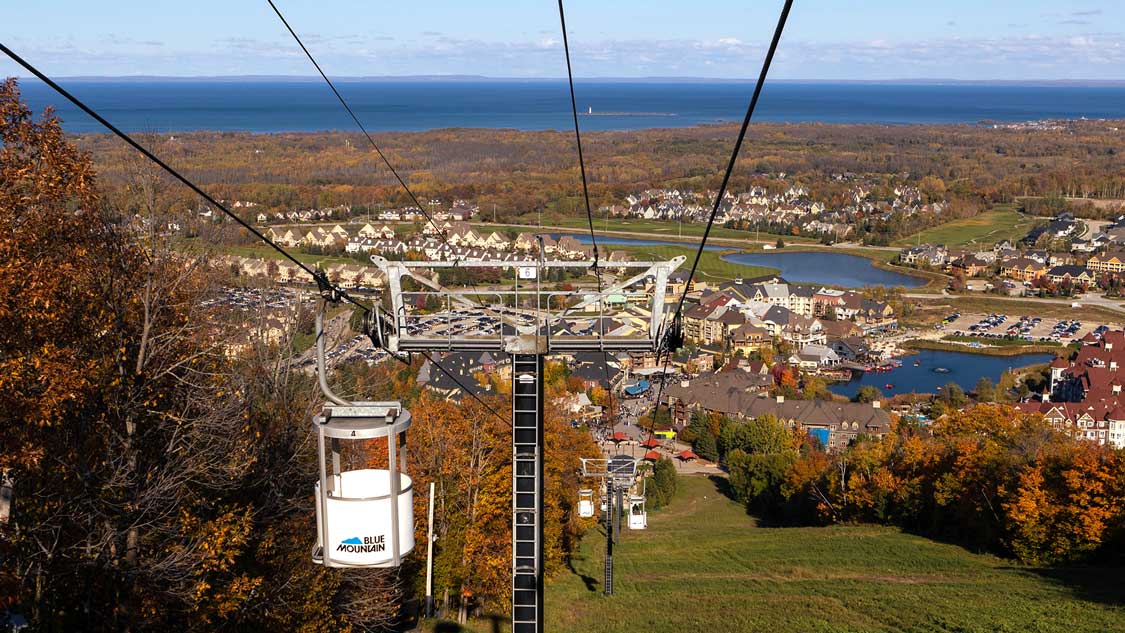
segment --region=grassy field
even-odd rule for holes
[[[546,588],[546,630],[588,633],[734,632],[955,631],[1068,632],[1125,630],[1125,570],[1040,571],[891,529],[879,527],[759,528],[740,506],[723,496],[708,478],[686,476],[674,501],[666,511],[650,514],[647,532],[625,532],[616,553],[615,596],[602,596],[602,539],[594,532],[584,542],[573,572],[554,579]]]
[[[1023,215],[1011,209],[999,209],[981,213],[974,217],[956,220],[898,240],[894,244],[900,246],[907,246],[919,243],[931,243],[949,246],[963,246],[971,244],[987,246],[1006,239],[1014,241],[1024,236],[1033,225],[1043,220]]]
[[[696,277],[696,281],[727,281],[738,277],[747,278],[776,274],[778,270],[773,268],[745,265],[723,261],[720,257],[722,253],[714,251],[703,251]],[[678,270],[688,273],[696,253],[696,248],[688,246],[683,247],[662,245],[642,246],[634,246],[612,245],[611,250],[620,250],[630,253],[637,261],[655,261],[666,260],[679,255],[685,256],[686,260]]]
[[[969,337],[945,337],[945,340],[936,340],[922,339],[907,341],[902,345],[910,349],[948,351],[1003,357],[1035,353],[1044,353],[1065,354],[1064,346],[1051,342],[1036,343],[1009,341],[998,339],[977,339]],[[994,347],[972,347],[957,343],[957,339],[969,342],[979,342],[983,345],[994,345]]]
[[[962,335],[946,335],[943,340],[956,342],[979,343],[983,345],[998,347],[1026,347],[1030,345],[1036,346],[1051,347],[1059,348],[1064,346],[1061,342],[1051,341],[1040,341],[1034,342],[1019,338],[991,338],[978,336]]]
[[[209,250],[214,254],[232,255],[250,258],[281,260],[286,259],[283,255],[271,247],[263,243],[255,243],[247,245],[220,245],[203,242],[196,238],[189,238],[176,241],[174,245],[176,249],[191,253]],[[352,264],[359,264],[363,263],[349,257],[305,254],[297,248],[287,247],[286,251],[303,263],[310,264],[331,264],[335,263]]]
[[[595,219],[594,226],[596,234],[605,231],[614,231],[651,234],[653,239],[664,238],[697,238],[702,236],[705,226],[697,223],[680,224],[676,222],[655,220],[611,218],[607,221]],[[757,236],[760,240],[774,242],[779,236],[787,243],[816,243],[816,240],[788,235],[781,236],[764,232],[757,234],[752,231],[725,228],[721,226],[714,226],[710,232],[711,237],[741,240],[752,240]],[[588,231],[588,220],[582,216],[552,220],[551,226],[570,227],[583,232]]]
[[[1125,322],[1125,314],[1100,306],[1084,305],[1080,308],[1072,308],[1069,303],[1057,301],[1036,301],[1028,299],[1006,299],[989,295],[952,295],[939,297],[913,298],[915,313],[903,323],[910,326],[924,326],[933,325],[952,312],[979,314],[1001,313],[1011,316],[1039,316],[1045,318],[1068,319],[1078,319],[1114,325]]]
[[[1000,313],[1017,316],[1025,315],[1067,319],[1079,318],[1085,321],[1102,321],[1108,323],[1121,323],[1125,317],[1122,313],[1113,311],[1101,306],[1084,305],[1080,308],[1072,308],[1069,303],[1063,302],[995,299],[986,295],[964,296],[942,301],[962,312],[987,313]]]

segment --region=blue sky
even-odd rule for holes
[[[894,1],[797,0],[771,75],[779,79],[1125,79],[1125,11],[1107,0],[1065,2],[992,0]],[[191,2],[59,0],[9,3],[0,26],[0,40],[52,75],[310,75],[313,71],[264,0],[195,0]],[[275,0],[329,73],[334,76],[448,74],[468,74],[504,77],[557,77],[565,75],[556,5],[553,1],[444,0]],[[755,0],[699,0],[693,2],[654,0],[569,0],[567,7],[575,72],[580,77],[698,76],[754,78],[782,2]],[[7,59],[0,61],[0,75],[25,75]]]

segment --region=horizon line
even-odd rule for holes
[[[964,79],[929,77],[869,79],[809,78],[782,78],[770,79],[770,83],[863,84],[946,84],[989,85],[1054,85],[1077,86],[1125,86],[1125,79],[1073,79],[1051,78],[1015,79]],[[153,80],[174,81],[321,81],[320,76],[310,75],[248,74],[238,75],[179,75],[133,74],[129,75],[60,75],[55,79],[70,81],[149,81]],[[534,77],[476,75],[471,74],[413,74],[409,75],[345,75],[333,77],[337,81],[452,81],[478,80],[520,82],[549,81],[566,81],[565,77],[538,76]],[[578,82],[677,82],[753,83],[757,79],[733,77],[680,76],[599,76],[576,78]],[[22,80],[40,81],[32,75],[7,75]]]

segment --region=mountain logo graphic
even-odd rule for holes
[[[355,553],[371,553],[384,552],[386,548],[385,535],[374,535],[362,537],[352,537],[341,540],[337,548],[336,552]]]

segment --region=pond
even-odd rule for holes
[[[879,388],[887,398],[897,394],[913,393],[937,393],[939,388],[953,381],[967,392],[973,390],[981,377],[987,377],[996,384],[1003,372],[1008,370],[1051,361],[1055,355],[1047,353],[1034,353],[1003,357],[961,352],[921,350],[918,354],[901,358],[903,365],[889,372],[867,372],[850,381],[831,384],[828,388],[834,393],[852,398],[861,386],[870,385]],[[886,384],[891,384],[894,388],[887,388]]]
[[[860,288],[868,286],[901,286],[909,288],[921,287],[927,283],[926,279],[900,272],[880,269],[874,266],[871,260],[861,256],[842,253],[811,251],[793,251],[789,252],[732,253],[721,257],[724,261],[751,266],[767,267],[779,270],[779,275],[791,283],[821,284],[849,288]],[[698,245],[693,243],[598,236],[598,243],[605,245],[617,244],[634,246],[659,245],[686,247],[694,250]],[[590,243],[589,234],[567,233],[552,236],[569,235],[585,245]],[[728,251],[734,249],[724,246],[707,245],[705,249],[711,251]]]
[[[811,251],[788,252],[738,253],[722,256],[723,261],[755,266],[765,266],[779,269],[781,277],[790,282],[820,284],[850,288],[860,288],[868,286],[900,286],[914,288],[926,285],[927,279],[899,272],[881,269],[874,266],[871,260],[864,257],[842,253]]]

